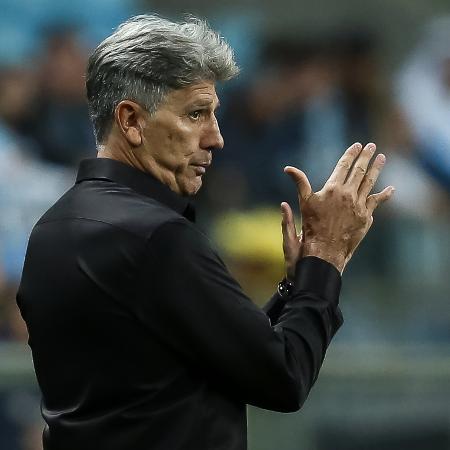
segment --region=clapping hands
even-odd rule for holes
[[[338,162],[332,174],[320,191],[314,193],[305,173],[294,167],[288,166],[283,170],[296,182],[302,218],[302,230],[300,234],[297,233],[291,207],[285,202],[281,203],[282,215],[283,249],[285,257],[287,278],[293,279],[295,274],[295,265],[299,258],[306,256],[316,256],[333,264],[341,273],[371,226],[373,221],[373,213],[377,206],[386,201],[392,196],[394,189],[391,185],[376,194],[370,194],[384,165],[386,157],[379,153],[370,164],[376,150],[376,144],[370,143],[363,148],[361,144],[355,143],[347,149]]]

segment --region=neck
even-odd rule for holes
[[[146,165],[145,150],[143,147],[142,142],[138,146],[134,145],[129,141],[118,131],[117,127],[114,123],[112,129],[105,140],[97,145],[97,158],[108,158],[116,160],[131,166],[141,171],[153,173]]]

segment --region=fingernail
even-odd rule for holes
[[[368,148],[370,151],[374,151],[376,148],[376,144],[372,143],[370,143],[368,144]]]
[[[376,159],[377,159],[379,163],[384,164],[386,160],[386,158],[384,154],[378,154]]]

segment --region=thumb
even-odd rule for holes
[[[283,243],[288,244],[297,240],[297,234],[296,229],[295,222],[292,210],[289,204],[285,202],[281,202],[282,223],[282,227]]]
[[[290,176],[295,183],[296,183],[299,195],[302,200],[307,200],[312,193],[312,189],[309,180],[304,172],[294,167],[290,166],[286,166],[283,171]]]

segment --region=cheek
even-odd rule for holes
[[[149,143],[150,145],[151,151],[158,160],[168,167],[174,169],[185,165],[189,151],[188,141],[184,135],[178,132],[169,131],[171,132],[159,133],[155,134]]]
[[[191,176],[190,171],[189,163],[193,154],[198,148],[198,143],[196,140],[196,130],[189,124],[183,123],[185,122],[181,119],[175,121],[169,120],[155,122],[152,127],[147,130],[147,146],[149,152],[158,163],[167,169],[175,173]]]
[[[166,140],[166,145],[167,151],[171,154],[172,158],[178,162],[180,166],[184,166],[188,164],[190,160],[190,158],[195,152],[198,146],[196,143],[195,134],[188,130],[181,129],[175,132],[171,132],[167,133]]]

